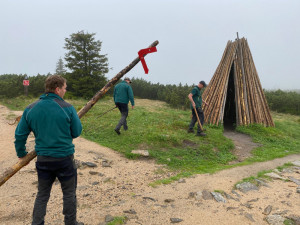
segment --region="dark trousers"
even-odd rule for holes
[[[193,110],[192,108],[192,117],[189,127],[190,130],[193,130],[195,123],[197,122],[198,127],[197,125],[198,130],[197,128],[197,133],[201,133],[202,132],[198,123],[197,118],[195,112],[194,108]],[[204,114],[201,108],[196,108],[197,113],[200,120],[202,126],[203,126],[204,120]]]
[[[116,105],[118,108],[121,114],[121,118],[115,129],[116,130],[120,130],[122,125],[125,130],[129,129],[128,128],[127,124],[128,110],[128,104],[122,103],[116,103]]]
[[[33,213],[33,218],[32,225],[44,225],[44,220],[46,213],[47,204],[49,199],[52,186],[56,178],[60,181],[61,187],[63,194],[63,209],[64,219],[65,225],[76,225],[76,198],[77,176],[77,170],[74,161],[73,155],[68,157],[60,159],[49,157],[43,157],[38,156],[38,159],[36,163],[36,167],[38,175],[38,191],[35,202]]]

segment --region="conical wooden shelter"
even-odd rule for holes
[[[240,39],[238,38],[233,42],[229,40],[224,52],[221,60],[209,84],[203,94],[203,98],[208,104],[208,106],[204,106],[203,109],[206,123],[217,125],[221,124],[242,125],[247,125],[255,123],[262,124],[266,126],[274,126],[274,125],[266,99],[257,73],[247,40],[244,38]]]

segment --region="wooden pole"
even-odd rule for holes
[[[78,113],[79,118],[80,118],[86,114],[96,103],[102,96],[104,96],[107,91],[122,77],[128,72],[140,61],[139,57],[138,57],[132,61],[129,65],[122,70],[104,86],[101,90],[97,92],[94,96]],[[0,176],[0,186],[1,186],[10,178],[16,173],[23,167],[27,165],[30,161],[36,157],[36,153],[33,149],[33,151],[29,152],[26,156],[20,159],[16,164],[9,168],[2,174]],[[159,43],[158,41],[154,41],[149,47],[154,47],[158,45]]]
[[[193,107],[196,115],[199,126],[201,130],[202,132],[203,130],[203,128],[201,123],[197,112],[196,107]]]

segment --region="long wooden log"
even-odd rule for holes
[[[78,113],[79,118],[80,118],[86,114],[96,103],[101,97],[105,95],[110,88],[114,86],[117,82],[121,78],[127,73],[141,60],[138,56],[137,58],[132,61],[129,65],[122,70],[105,85],[101,90],[96,93],[93,97]],[[27,165],[30,161],[36,157],[36,153],[34,150],[29,152],[26,156],[20,159],[16,164],[9,168],[2,174],[0,176],[0,186],[1,186],[10,178],[15,174],[23,167]],[[159,43],[158,41],[154,41],[149,47],[154,47],[158,45]]]

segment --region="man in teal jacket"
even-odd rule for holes
[[[19,158],[24,157],[27,153],[25,143],[30,132],[33,132],[35,139],[35,150],[37,154],[37,158],[36,167],[38,175],[38,191],[35,202],[33,213],[32,225],[43,225],[46,212],[47,203],[49,199],[52,185],[56,178],[60,181],[63,194],[63,213],[65,217],[65,224],[73,225],[77,225],[76,216],[76,198],[77,172],[74,161],[74,145],[71,141],[80,135],[82,130],[82,125],[74,107],[63,100],[64,95],[66,91],[66,80],[58,75],[54,75],[47,78],[45,84],[45,89],[46,93],[41,96],[40,99],[26,108],[18,125],[15,132],[15,149]]]
[[[121,126],[123,126],[124,130],[128,130],[127,122],[128,112],[128,104],[130,100],[132,107],[133,110],[134,108],[134,97],[132,89],[130,85],[131,81],[129,78],[125,78],[122,82],[115,86],[114,91],[114,100],[116,107],[120,110],[121,114],[121,118],[119,122],[115,128],[115,131],[118,135],[122,134],[120,132]]]
[[[202,108],[202,100],[205,104],[208,104],[203,100],[202,99],[202,96],[201,89],[207,86],[205,82],[204,81],[200,81],[198,85],[194,87],[188,97],[191,103],[192,117],[192,119],[189,126],[188,133],[194,133],[194,129],[193,131],[194,126],[197,121],[197,117],[194,108],[196,109],[198,116],[202,126],[203,126],[204,120],[204,114]],[[200,136],[206,136],[206,135],[200,128],[199,123],[198,125],[197,134],[195,135]]]

